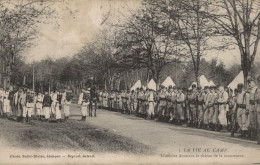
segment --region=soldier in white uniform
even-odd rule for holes
[[[218,118],[220,126],[219,130],[221,130],[221,127],[223,131],[226,131],[227,129],[227,121],[226,114],[228,110],[228,103],[227,105],[228,97],[228,93],[225,91],[223,86],[219,86],[218,90],[219,92],[218,102],[219,106],[219,113]]]
[[[236,98],[237,114],[237,121],[240,128],[239,129],[241,132],[241,137],[246,137],[248,129],[249,122],[248,118],[249,108],[249,103],[250,95],[244,91],[243,86],[244,88],[243,84],[238,84],[237,89],[238,90],[238,94]]]
[[[72,91],[65,91],[63,95],[62,101],[64,113],[64,119],[65,121],[69,119],[70,113],[70,107],[72,99],[73,98]]]
[[[82,91],[79,97],[78,104],[81,105],[81,109],[82,117],[81,121],[85,121],[86,119],[87,113],[89,108],[90,100],[90,91],[88,91],[82,90]]]
[[[61,96],[60,95],[59,93],[55,91],[52,96],[52,112],[55,116],[56,119],[59,123],[61,120],[61,113],[59,105],[59,98],[57,98]]]
[[[179,88],[178,91],[176,99],[177,116],[177,120],[178,124],[181,124],[183,122],[185,118],[184,117],[184,107],[185,101],[184,103],[185,99],[185,96],[181,88]]]
[[[3,108],[4,116],[8,116],[10,113],[11,108],[10,105],[10,100],[8,99],[9,93],[9,89],[8,89],[4,92],[3,99],[4,107]]]
[[[43,104],[43,96],[40,91],[37,95],[36,100],[36,116],[40,118],[39,119],[43,118],[41,117],[44,116],[42,105],[43,107],[42,102]]]

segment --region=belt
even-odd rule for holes
[[[246,105],[244,104],[237,104],[238,108],[245,109],[246,109]]]

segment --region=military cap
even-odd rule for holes
[[[199,85],[197,88],[197,90],[201,90],[202,89]]]
[[[237,86],[237,89],[242,89],[244,87],[243,83],[239,83]]]
[[[210,86],[210,88],[211,90],[216,88],[216,86]]]
[[[173,86],[173,89],[177,89],[177,87],[175,86]]]
[[[209,89],[209,87],[207,86],[205,86],[204,89]]]
[[[142,86],[140,89],[141,90],[143,90]]]
[[[163,85],[159,86],[162,88],[165,88],[165,86]]]
[[[192,88],[196,88],[196,85],[194,84],[192,84]]]
[[[169,87],[169,89],[172,89],[173,88],[171,84]]]
[[[136,88],[136,90],[140,90],[140,88]]]

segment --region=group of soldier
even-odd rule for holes
[[[22,87],[15,89],[11,87],[5,90],[0,89],[0,115],[4,118],[13,119],[17,121],[21,121],[26,123],[30,123],[32,119],[51,122],[51,121],[60,122],[65,121],[69,118],[70,114],[70,107],[73,96],[72,92],[68,90],[55,90],[49,92],[47,89],[44,94],[39,90],[36,92],[23,85]]]
[[[161,85],[159,90],[157,91],[150,89],[137,88],[136,90],[110,91],[103,90],[98,93],[99,100],[98,105],[101,108],[128,114],[134,114],[139,117],[142,117],[146,119],[153,119],[180,125],[184,125],[196,128],[223,132],[230,131],[232,136],[238,132],[240,137],[252,140],[257,140],[260,144],[260,90],[258,86],[260,87],[260,77],[256,80],[249,78],[248,81],[248,86],[246,90],[243,84],[238,84],[235,90],[222,86],[206,86],[202,89],[200,86],[192,85],[192,89],[188,90],[184,88],[179,88],[171,86],[167,87]]]

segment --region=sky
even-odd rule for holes
[[[127,4],[127,9],[136,10],[140,5],[140,0],[66,0],[62,3],[56,4],[57,12],[61,17],[60,19],[48,24],[43,24],[39,25],[39,34],[34,44],[29,50],[25,52],[25,58],[27,62],[38,61],[49,57],[53,59],[56,59],[64,57],[71,57],[77,53],[84,45],[93,40],[99,29],[102,28],[101,22],[104,14],[108,12],[110,8],[113,10],[120,9],[124,11],[127,11],[125,7]],[[221,52],[214,51],[207,53],[207,56],[203,57],[207,60],[211,60],[212,58],[216,58],[224,63],[227,67],[233,64],[240,64],[240,57],[238,49]],[[59,10],[65,7],[69,7],[74,14],[72,16],[69,11],[65,10]],[[260,61],[260,57],[256,56],[256,61]],[[258,52],[259,53],[259,47]]]

